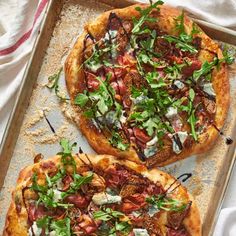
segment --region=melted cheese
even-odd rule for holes
[[[216,95],[212,85],[212,83],[207,83],[203,85],[203,91],[207,93],[208,95],[213,96],[215,97]]]
[[[149,236],[149,234],[147,230],[146,229],[138,228],[134,228],[133,231],[134,235],[137,236]]]
[[[104,192],[100,192],[102,193],[97,193],[93,195],[92,200],[96,205],[101,205],[115,203],[120,203],[121,201],[121,197],[118,195],[116,195],[114,196]]]
[[[188,134],[185,130],[185,132],[181,131],[175,133],[178,135],[178,136],[181,143],[183,144],[187,138]],[[182,149],[181,151],[178,145],[175,141],[176,140],[172,139],[172,145],[173,151],[177,154],[181,153]]]
[[[33,229],[34,235],[35,236],[40,236],[42,231],[42,230],[40,227],[39,229],[36,223],[37,222],[33,222],[33,226],[32,224],[31,228],[32,226],[32,230],[30,228],[29,231],[29,236],[32,236],[33,235],[32,232]]]
[[[165,116],[169,119],[170,119],[176,116],[177,114],[177,108],[173,107],[168,107],[167,112]]]

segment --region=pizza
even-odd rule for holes
[[[161,0],[149,5],[135,5],[122,9],[117,9],[103,13],[94,21],[86,25],[84,31],[78,38],[65,63],[65,71],[66,81],[72,104],[77,114],[75,120],[83,134],[96,152],[100,154],[109,154],[137,162],[144,162],[148,167],[163,166],[194,154],[204,152],[210,148],[217,138],[226,117],[229,104],[229,83],[227,74],[226,61],[218,44],[211,39],[191,20],[177,9],[162,5]]]
[[[194,200],[184,187],[174,178],[168,174],[156,169],[148,170],[145,166],[126,160],[121,160],[109,155],[87,155],[83,153],[74,155],[71,152],[72,148],[65,140],[61,142],[65,150],[54,157],[27,167],[20,172],[17,185],[12,195],[12,201],[7,216],[3,236],[24,236],[28,235],[39,236],[65,236],[76,235],[121,236],[125,235],[130,236],[196,236],[201,235],[201,223],[198,209]]]

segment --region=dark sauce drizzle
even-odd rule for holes
[[[224,133],[214,124],[212,124],[213,126],[218,132],[225,140],[225,142],[227,145],[231,145],[233,143],[233,139],[230,137],[226,137]]]
[[[43,110],[43,114],[45,119],[51,130],[54,134],[56,134],[55,130],[49,120],[46,116],[45,112]]]
[[[166,195],[173,185],[179,181],[180,180],[181,182],[185,182],[190,178],[192,177],[192,173],[185,173],[183,174],[176,178],[178,179],[174,180],[172,184],[170,184],[170,185],[164,192],[164,196]],[[169,192],[172,192],[176,190],[177,188],[181,186],[181,183],[179,183]]]
[[[190,178],[192,177],[192,173],[186,173],[182,174],[178,177],[176,178],[179,180],[183,182],[185,182]]]

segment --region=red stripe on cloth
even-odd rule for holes
[[[34,19],[33,25],[29,31],[27,32],[22,36],[20,38],[15,44],[5,49],[1,50],[0,51],[0,56],[6,55],[11,53],[13,52],[29,38],[32,32],[34,26],[37,20],[41,14],[46,5],[48,1],[49,0],[42,0],[39,5],[35,14]]]

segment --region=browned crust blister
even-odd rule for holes
[[[73,104],[74,99],[78,92],[81,92],[81,88],[84,78],[83,70],[78,70],[82,64],[82,58],[83,42],[86,35],[89,32],[97,39],[101,38],[104,34],[110,12],[114,12],[121,18],[125,20],[131,20],[132,17],[138,17],[139,13],[135,9],[137,6],[142,7],[146,6],[138,4],[122,9],[117,9],[106,12],[100,16],[94,21],[86,25],[83,34],[79,37],[66,61],[65,66],[66,84]],[[103,134],[96,129],[87,118],[82,115],[78,108],[74,107],[79,115],[75,120],[83,134],[87,139],[89,143],[98,154],[108,154],[131,160],[140,163],[140,160],[136,152],[132,147],[126,151],[121,151],[115,148],[113,148]],[[219,128],[223,127],[229,105],[229,83],[227,70],[225,64],[221,64],[220,69],[213,71],[213,77],[212,81],[216,96],[216,104],[215,125]],[[218,136],[218,132],[213,126],[209,126],[204,134],[199,135],[199,139],[198,143],[193,143],[190,147],[186,148],[178,155],[173,153],[167,159],[165,155],[160,155],[158,154],[150,159],[149,166],[152,166],[152,162],[157,166],[164,166],[166,165],[194,154],[205,152],[211,148]],[[158,27],[162,30],[172,35],[176,35],[175,26],[175,18],[181,14],[180,10],[165,5],[160,7],[160,13],[158,13]],[[202,30],[198,35],[202,40],[202,46],[205,50],[201,50],[199,58],[202,62],[213,60],[212,56],[207,50],[209,50],[217,54],[219,58],[222,58],[222,52],[218,44],[208,37]],[[185,29],[189,34],[191,31],[193,22],[187,17],[185,17]]]
[[[51,169],[42,168],[42,166],[48,166],[44,164],[53,162],[56,166],[60,164],[60,156],[55,156],[55,157],[42,161],[41,162],[27,167],[20,172],[16,187],[14,191],[13,191],[11,204],[6,217],[5,230],[4,228],[3,236],[24,236],[28,235],[27,212],[24,206],[22,195],[22,189],[26,186],[30,186],[30,179],[34,173],[50,173]],[[108,155],[89,155],[88,157],[94,166],[98,165],[100,168],[105,169],[114,163],[119,163],[120,165],[124,165],[148,178],[154,182],[160,182],[166,190],[176,179],[166,173],[156,169],[151,170],[147,170],[145,166],[137,164],[133,162],[125,160],[120,160],[112,156]],[[181,186],[175,190],[174,194],[174,198],[179,200],[184,199],[193,202],[188,215],[185,219],[183,223],[187,230],[191,236],[201,236],[201,224],[200,215],[197,207],[195,202],[192,197],[187,191],[185,187]],[[84,162],[89,163],[87,158],[84,154],[80,154],[80,158],[75,157],[77,167],[78,171]],[[20,213],[17,213],[16,206],[16,196],[18,196],[18,202],[22,207]],[[179,184],[176,182],[176,186]],[[82,163],[81,158],[83,161]]]

